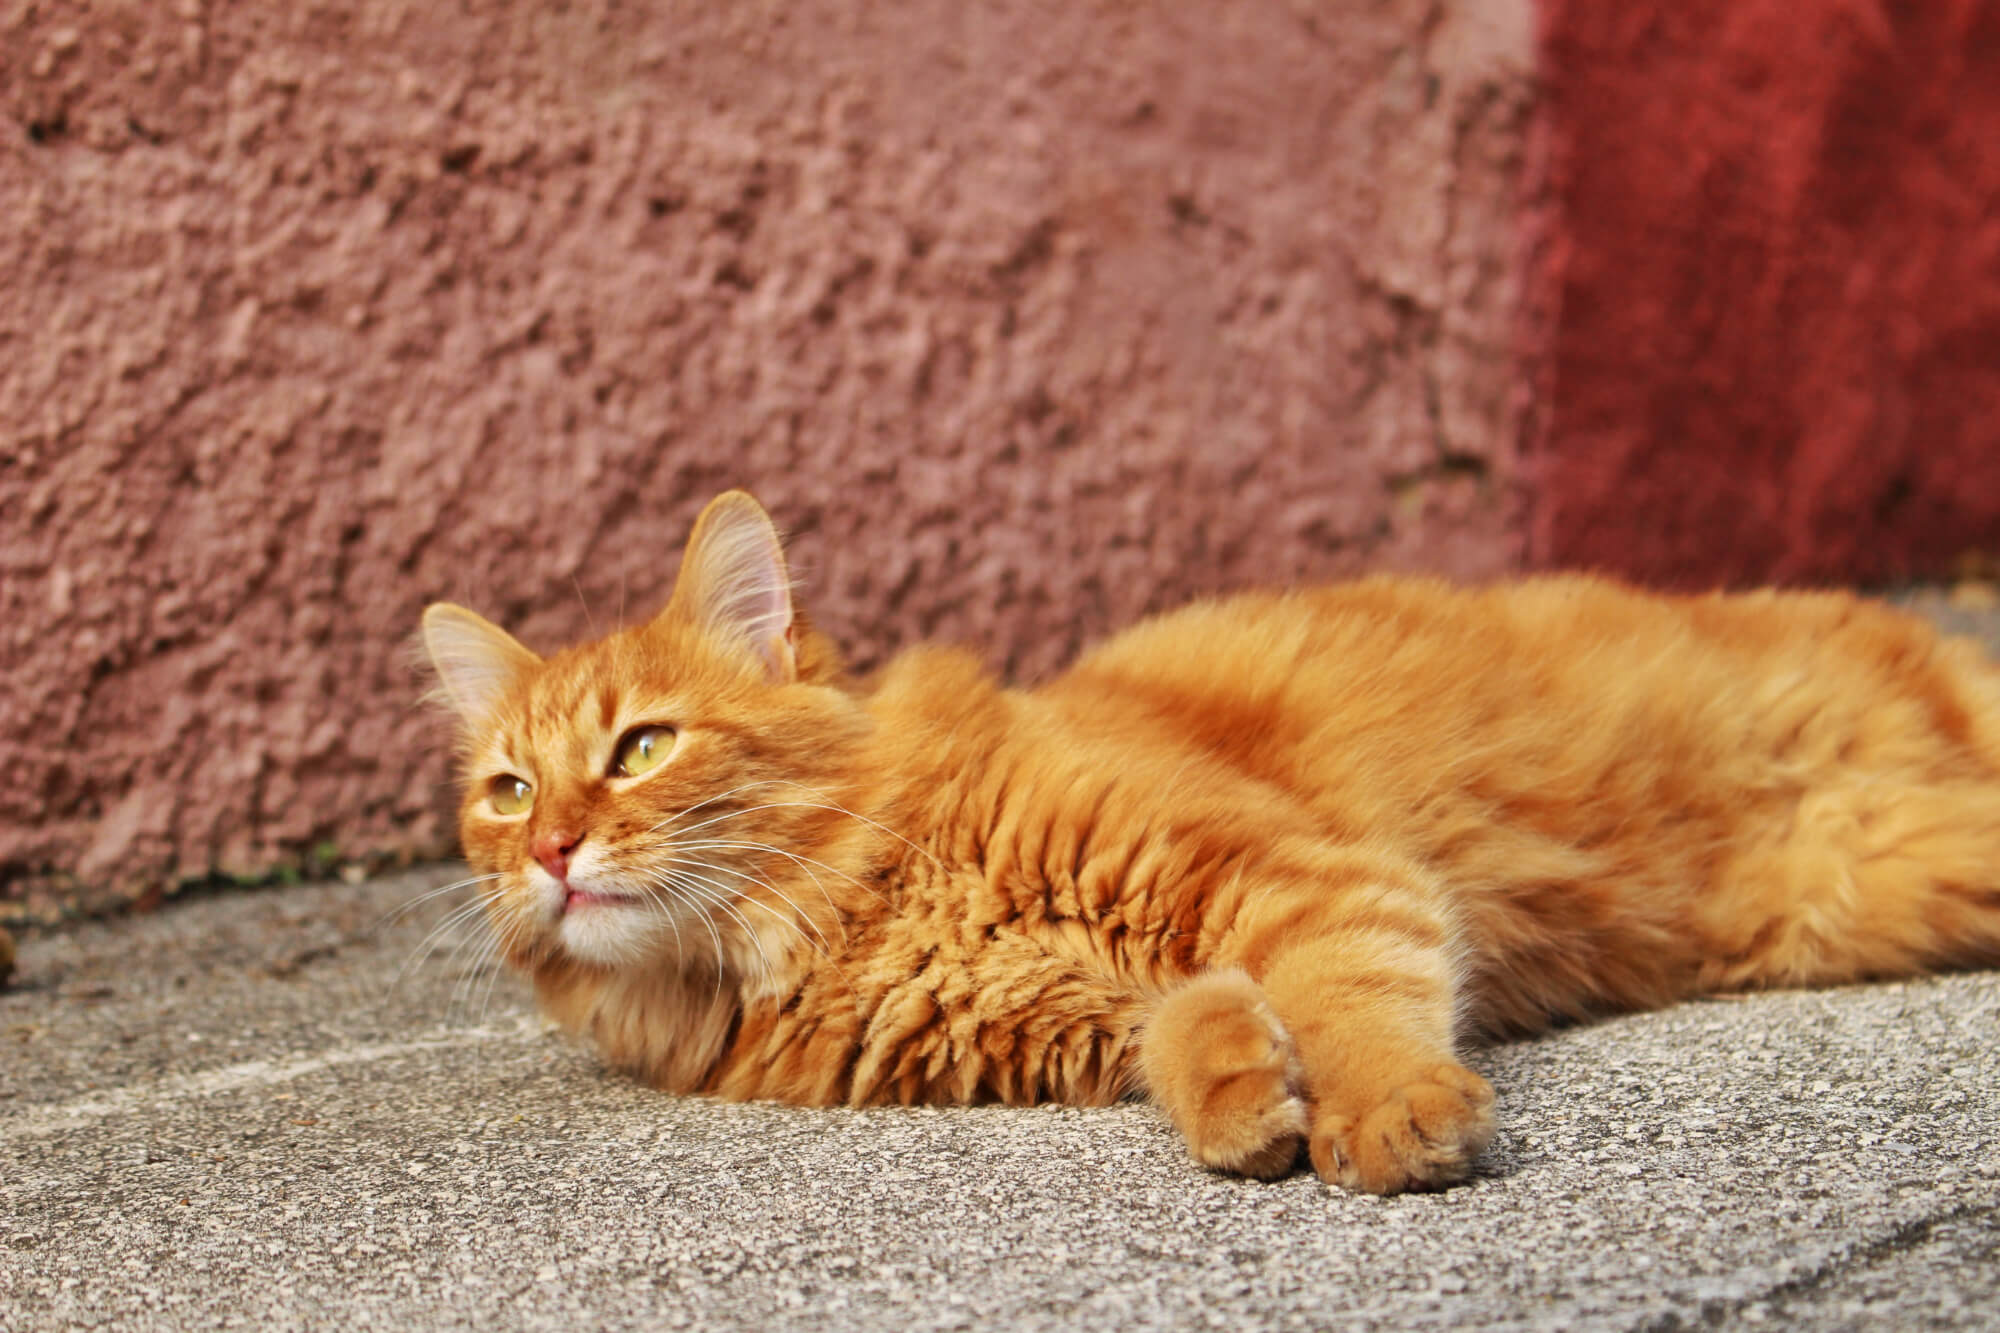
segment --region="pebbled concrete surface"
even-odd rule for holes
[[[384,924],[382,918],[447,876],[429,871],[189,902],[155,915],[27,937],[17,987],[0,994],[0,1328],[701,1328],[705,1329],[1240,1328],[1993,1328],[2000,1295],[2000,974],[1693,1004],[1486,1050],[1473,1061],[1498,1087],[1504,1128],[1478,1179],[1447,1194],[1382,1201],[1335,1194],[1305,1175],[1267,1186],[1205,1174],[1150,1108],[829,1112],[670,1099],[601,1072],[588,1053],[541,1029],[510,978],[486,989],[473,944],[414,960],[453,894]]]

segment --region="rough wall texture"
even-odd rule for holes
[[[1479,575],[1517,562],[1514,217],[1528,104],[1532,27],[1525,0],[1201,4],[812,0],[783,5],[578,3],[118,5],[32,0],[0,18],[0,762],[0,904],[97,906],[190,877],[449,846],[438,729],[417,707],[405,640],[427,599],[464,600],[544,647],[659,601],[695,508],[725,485],[750,483],[793,530],[809,606],[865,662],[920,634],[971,640],[1016,674],[1043,673],[1107,627],[1198,590],[1419,564]]]
[[[2000,1],[1940,0],[1884,5],[1819,0],[1545,0],[1542,49],[1555,214],[1546,255],[1555,288],[1530,546],[1537,563],[1602,566],[1656,582],[1877,581],[2000,554]]]

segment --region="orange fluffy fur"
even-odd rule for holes
[[[545,1010],[595,1041],[607,1060],[671,1091],[807,1103],[1107,1101],[1140,1089],[1161,1104],[1203,1164],[1264,1177],[1292,1170],[1303,1148],[1323,1178],[1377,1193],[1444,1184],[1465,1174],[1492,1133],[1491,1089],[1456,1056],[1461,1041],[1728,988],[1829,983],[2000,962],[2000,671],[1912,617],[1840,594],[1656,597],[1585,577],[1548,578],[1474,590],[1406,578],[1202,603],[1127,630],[1042,689],[1003,689],[965,652],[921,647],[858,683],[794,610],[776,532],[754,499],[730,492],[703,513],[670,604],[652,621],[543,660],[470,612],[440,604],[425,614],[426,639],[464,738],[463,840],[505,955],[531,976]]]

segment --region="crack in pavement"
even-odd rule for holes
[[[1932,1215],[1915,1218],[1896,1225],[1877,1239],[1834,1253],[1808,1271],[1757,1292],[1733,1299],[1713,1298],[1701,1302],[1692,1325],[1678,1312],[1669,1312],[1634,1325],[1635,1333],[1670,1333],[1691,1327],[1713,1328],[1737,1325],[1744,1310],[1826,1290],[1838,1281],[1864,1271],[1893,1256],[1911,1252],[1926,1244],[1939,1228],[1971,1218],[2000,1214],[2000,1203],[1964,1204]]]

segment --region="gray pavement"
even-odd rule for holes
[[[1441,1195],[1376,1201],[1332,1192],[1307,1175],[1268,1185],[1211,1176],[1190,1163],[1151,1108],[822,1111],[668,1098],[601,1071],[589,1053],[541,1027],[512,978],[487,991],[464,957],[411,961],[455,894],[384,925],[382,916],[448,876],[428,872],[189,902],[152,916],[28,937],[16,985],[0,1001],[0,1327],[541,1328],[1675,1328],[1756,1323],[1788,1328],[2000,1328],[2000,974],[1699,1003],[1485,1050],[1473,1061],[1498,1087],[1504,1129],[1475,1182]]]

